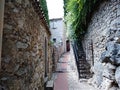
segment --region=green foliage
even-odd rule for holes
[[[67,8],[67,1],[69,0],[64,0],[64,16],[66,16],[67,12],[66,6]]]
[[[66,24],[71,24],[68,26],[72,27],[68,29],[72,29],[70,34],[71,34],[70,37],[78,39],[76,38],[83,38],[81,37],[85,34],[87,27],[87,18],[88,16],[91,12],[92,11],[95,4],[98,0],[64,0],[64,13],[66,14],[64,14],[66,22],[68,23]]]
[[[48,10],[46,0],[40,0],[40,4],[42,8],[46,19],[49,26],[49,21]]]

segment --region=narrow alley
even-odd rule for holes
[[[95,88],[92,86],[88,84],[88,79],[84,79],[83,77],[83,79],[79,79],[79,78],[78,74],[75,60],[73,50],[70,50],[72,51],[66,53],[63,55],[62,56],[59,60],[57,66],[56,74],[56,78],[54,82],[54,90],[97,90],[99,89]]]
[[[120,0],[0,0],[0,90],[120,90]]]

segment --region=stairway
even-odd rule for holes
[[[72,43],[72,44],[75,56],[76,62],[77,67],[79,75],[79,78],[83,78],[88,79],[93,75],[90,73],[90,66],[88,62],[86,60],[86,56],[83,49],[82,44],[83,43],[79,43],[76,42]]]

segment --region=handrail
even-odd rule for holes
[[[82,46],[82,43],[78,42],[80,43],[76,42],[73,42],[75,43],[72,43],[72,45],[75,57],[77,68],[79,76],[79,78],[89,78],[91,74],[90,75],[89,69],[89,65],[87,64],[89,64],[86,60],[86,56]]]
[[[71,44],[73,48],[73,50],[75,57],[77,67],[78,75],[79,73],[78,62],[79,58],[78,57],[77,48],[75,47],[75,43],[73,44]]]

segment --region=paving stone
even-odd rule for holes
[[[66,59],[68,59],[65,61],[69,61],[67,63],[69,64],[66,64],[67,68],[66,66],[68,73],[64,73],[60,74],[58,72],[57,77],[57,78],[56,77],[57,82],[53,83],[55,84],[55,86],[54,90],[58,90],[63,90],[63,88],[61,89],[61,87],[59,86],[65,87],[65,84],[67,88],[68,86],[68,89],[64,89],[65,90],[99,90],[95,88],[87,83],[87,79],[80,79],[79,81],[77,69],[74,56],[72,49],[71,52],[64,55],[66,55],[68,56],[64,56],[68,58],[64,58]],[[61,79],[64,78],[64,80],[67,80],[62,82],[57,80],[58,79],[59,79],[61,76]],[[60,65],[60,62],[58,65],[59,68],[64,68],[62,67],[61,66],[63,65]],[[68,85],[64,83],[67,81]],[[64,60],[65,59],[63,58],[63,60],[59,59],[62,61]],[[59,85],[57,87],[57,84],[61,84]],[[64,76],[67,75],[67,77]]]

